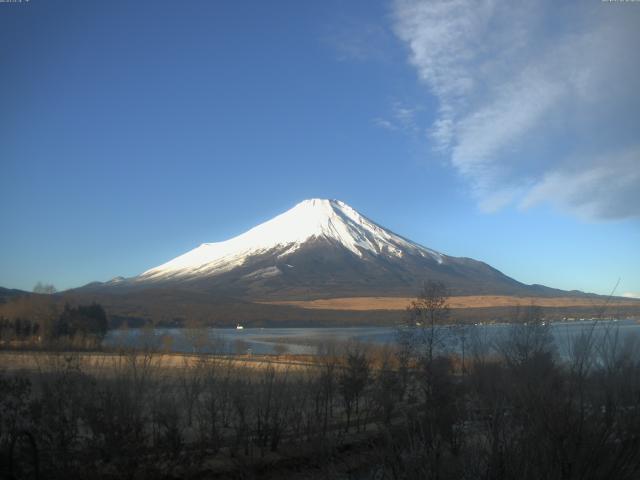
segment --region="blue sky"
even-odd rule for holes
[[[136,1],[34,0],[0,5],[0,286],[29,289],[40,280],[64,289],[115,276],[133,276],[200,244],[227,239],[310,197],[338,198],[400,234],[445,253],[482,260],[523,282],[608,294],[620,277],[617,294],[640,293],[640,57],[636,54],[640,36],[640,4],[599,2],[395,1],[342,2]]]

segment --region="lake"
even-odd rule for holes
[[[111,348],[146,348],[150,347],[178,353],[193,353],[244,354],[248,353],[259,354],[289,353],[294,354],[316,354],[332,343],[354,341],[368,344],[381,345],[394,343],[397,337],[398,328],[394,327],[328,327],[326,328],[249,328],[239,329],[217,328],[181,329],[160,328],[154,329],[135,329],[113,330],[109,332],[104,340],[104,346]],[[550,328],[560,354],[565,355],[572,339],[591,329],[598,335],[616,335],[622,340],[630,335],[640,335],[640,324],[630,320],[593,322],[589,321],[563,322],[553,323]],[[495,325],[472,325],[467,328],[467,338],[480,338],[489,343],[497,340],[508,333],[509,325],[497,324]],[[455,344],[451,343],[450,348],[458,348]]]

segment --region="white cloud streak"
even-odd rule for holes
[[[398,130],[398,127],[392,122],[391,121],[384,118],[373,118],[373,123],[377,126],[384,129],[392,131]]]
[[[379,117],[373,119],[373,123],[377,126],[392,131],[401,131],[405,133],[414,135],[418,133],[420,129],[417,119],[417,115],[421,109],[417,107],[409,107],[400,102],[393,102],[390,114],[388,118],[383,118]]]
[[[640,38],[640,9],[632,5],[613,7],[608,4],[541,2],[499,2],[495,0],[396,0],[393,5],[395,33],[408,47],[410,64],[415,67],[419,78],[437,99],[439,107],[428,130],[435,149],[447,156],[452,166],[467,180],[481,208],[490,211],[515,203],[524,208],[549,201],[562,209],[591,219],[640,217],[640,140],[640,118],[637,86],[640,82],[640,59],[636,51]]]

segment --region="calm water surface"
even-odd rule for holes
[[[394,327],[329,327],[325,328],[245,328],[240,330],[224,328],[178,329],[131,329],[110,331],[104,341],[105,346],[112,347],[139,348],[150,347],[183,353],[201,352],[206,353],[240,353],[271,354],[275,353],[316,354],[331,343],[353,341],[378,345],[394,343],[397,337],[398,330]],[[552,324],[551,328],[557,347],[561,354],[565,353],[573,338],[591,329],[598,335],[617,335],[621,340],[630,335],[640,335],[640,324],[630,320],[596,322],[582,321]],[[510,326],[502,324],[497,325],[475,325],[468,328],[467,338],[474,336],[479,337],[490,343],[507,334]]]

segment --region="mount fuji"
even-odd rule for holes
[[[425,279],[443,281],[454,295],[554,295],[562,292],[542,286],[527,286],[505,275],[485,263],[468,258],[452,257],[413,242],[384,228],[340,200],[310,199],[299,203],[289,210],[227,241],[203,244],[167,262],[128,279],[119,277],[109,282],[89,284],[86,288],[106,290],[177,289],[255,300],[286,299],[311,299],[356,296],[414,296]]]

